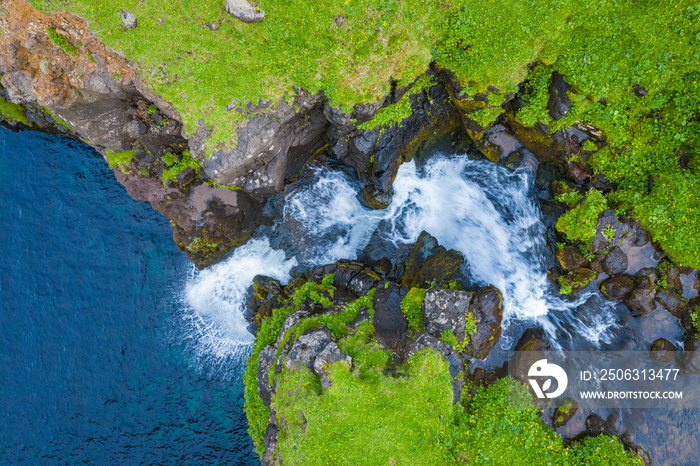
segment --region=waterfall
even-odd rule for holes
[[[384,221],[391,227],[383,230],[386,238],[398,245],[414,243],[423,229],[436,237],[441,245],[461,251],[468,261],[472,278],[481,285],[492,284],[503,292],[504,328],[515,322],[542,326],[556,346],[568,348],[567,340],[578,339],[577,347],[597,347],[611,340],[616,324],[614,304],[602,299],[597,291],[587,292],[576,300],[561,297],[547,280],[547,269],[552,263],[552,254],[546,243],[545,229],[538,203],[531,192],[537,163],[528,159],[516,172],[487,161],[474,161],[463,155],[438,153],[428,158],[420,167],[414,162],[402,164],[395,179],[393,201],[385,211],[365,208],[357,197],[359,186],[351,174],[321,165],[311,166],[310,181],[299,181],[287,187],[282,196],[282,212],[273,227],[260,230],[255,237],[225,261],[193,275],[186,289],[186,302],[190,310],[189,318],[203,343],[202,348],[220,358],[237,351],[237,347],[251,343],[243,316],[245,294],[256,274],[268,275],[285,282],[294,266],[310,267],[332,262],[341,258],[354,259],[362,251],[380,222]],[[506,337],[500,344],[511,344]]]

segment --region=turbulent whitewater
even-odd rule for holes
[[[472,160],[463,155],[434,154],[420,166],[413,162],[402,165],[395,180],[393,201],[386,210],[367,209],[358,199],[359,186],[351,174],[322,165],[313,166],[311,176],[288,187],[282,195],[282,212],[274,226],[264,230],[225,261],[192,276],[186,290],[186,303],[191,311],[188,315],[199,351],[221,359],[245,353],[252,339],[243,316],[246,294],[256,274],[268,275],[285,282],[295,267],[312,267],[340,260],[357,258],[381,222],[386,221],[391,228],[382,228],[387,239],[398,245],[414,243],[423,229],[435,237],[443,246],[461,251],[468,260],[471,278],[481,285],[492,284],[503,292],[505,338],[498,344],[506,350],[512,342],[507,328],[513,323],[538,322],[561,347],[597,347],[609,341],[615,328],[614,304],[602,299],[597,292],[588,292],[575,301],[561,297],[547,280],[547,269],[553,265],[552,253],[546,242],[546,233],[538,203],[531,192],[537,163],[528,159],[514,173],[498,163]]]

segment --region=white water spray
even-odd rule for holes
[[[256,274],[268,275],[285,282],[294,266],[314,267],[343,258],[352,259],[362,250],[381,221],[389,223],[388,239],[395,243],[412,244],[423,230],[436,237],[441,245],[461,251],[469,263],[472,277],[481,284],[492,284],[503,292],[504,326],[513,320],[538,321],[552,337],[567,322],[568,328],[594,344],[606,341],[608,330],[615,325],[609,305],[598,303],[586,320],[573,319],[568,315],[597,296],[597,292],[586,294],[573,303],[554,294],[547,280],[545,231],[538,205],[529,193],[536,163],[525,163],[521,169],[511,173],[503,166],[484,161],[474,161],[462,156],[433,156],[422,169],[411,163],[402,165],[395,180],[393,201],[386,210],[372,210],[363,206],[357,198],[358,183],[345,173],[322,167],[314,167],[313,183],[291,186],[286,194],[282,219],[273,229],[275,238],[284,251],[272,249],[268,238],[254,239],[235,251],[230,258],[195,275],[187,286],[186,299],[191,310],[190,319],[197,334],[199,352],[208,352],[218,359],[244,353],[252,340],[243,317],[245,293]]]

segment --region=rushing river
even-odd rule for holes
[[[0,134],[0,176],[5,224],[0,234],[6,251],[2,266],[0,328],[1,382],[6,392],[1,401],[8,425],[16,426],[0,442],[0,458],[30,463],[107,462],[256,464],[244,417],[240,376],[253,339],[244,316],[246,296],[255,274],[269,275],[285,282],[297,271],[338,260],[358,258],[374,233],[381,230],[381,240],[402,247],[412,244],[425,229],[444,246],[464,253],[473,283],[496,285],[504,296],[504,335],[484,365],[499,365],[525,328],[542,326],[554,346],[564,350],[647,348],[649,341],[642,335],[644,326],[623,305],[602,299],[597,291],[588,291],[575,300],[559,296],[546,277],[554,262],[540,206],[532,192],[537,162],[528,160],[514,173],[503,166],[448,152],[435,154],[420,163],[405,163],[396,176],[392,205],[381,211],[366,209],[357,198],[358,186],[353,174],[328,161],[315,164],[274,200],[280,214],[273,226],[260,228],[253,238],[224,261],[197,272],[174,247],[167,221],[147,205],[130,200],[97,153],[74,141],[32,133],[14,134],[4,130]],[[697,450],[698,417],[693,413],[650,411],[613,413],[630,426],[636,440],[661,464],[678,454],[680,464]],[[656,335],[679,341],[678,326]],[[691,432],[667,438],[657,432],[682,431]]]

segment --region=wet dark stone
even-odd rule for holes
[[[573,270],[584,267],[587,267],[589,264],[588,260],[574,247],[570,246],[566,246],[557,250],[556,257],[557,261],[562,268],[566,270]]]
[[[515,351],[546,351],[550,346],[547,340],[546,334],[542,328],[536,327],[527,329],[520,338],[514,348]]]
[[[358,297],[364,296],[382,280],[380,276],[377,273],[370,269],[365,268],[353,277],[347,287],[348,291]]]
[[[182,172],[176,175],[177,182],[183,185],[187,184],[196,178],[196,174],[195,170],[189,167]]]
[[[603,270],[610,276],[622,273],[627,269],[628,265],[628,260],[627,256],[619,247],[616,247],[603,259],[602,264]]]
[[[648,314],[654,311],[655,307],[655,302],[657,287],[648,276],[642,276],[638,284],[626,301],[626,303],[634,316],[639,316]]]
[[[567,424],[575,415],[578,410],[578,405],[576,401],[570,398],[564,398],[554,411],[552,417],[553,427],[558,428],[563,426]]]
[[[363,252],[363,260],[367,266],[383,273],[392,280],[399,282],[403,275],[405,267],[406,261],[412,249],[411,245],[396,245],[391,241],[387,239],[386,234],[392,227],[387,222],[383,220],[374,232]]]
[[[279,280],[269,277],[261,275],[256,275],[253,280],[253,290],[257,299],[266,299],[269,295],[278,296],[284,294],[284,289]]]
[[[564,117],[570,109],[572,105],[572,100],[568,97],[567,92],[573,88],[565,81],[563,76],[559,72],[554,72],[552,75],[549,88],[549,97],[547,105],[550,115],[554,120],[558,120]]]
[[[675,354],[677,350],[676,346],[671,342],[665,338],[661,338],[656,340],[651,344],[650,351],[650,355],[651,359],[657,361],[670,362],[675,358]]]
[[[319,283],[325,275],[332,274],[334,275],[334,287],[339,288],[346,289],[354,277],[365,268],[364,264],[360,261],[350,260],[340,260],[335,263],[323,266],[316,269],[313,273],[313,279]]]
[[[603,421],[601,417],[596,414],[592,414],[587,417],[585,422],[586,428],[586,432],[591,436],[598,436],[602,431],[602,425]]]
[[[685,307],[687,303],[686,299],[679,295],[670,291],[663,289],[659,289],[656,295],[656,299],[672,314],[677,317],[679,317],[680,313]]]
[[[622,299],[629,295],[634,289],[636,284],[634,278],[629,275],[623,274],[621,275],[613,276],[603,281],[600,285],[600,290],[604,296],[610,299]]]
[[[504,162],[505,166],[512,171],[516,170],[522,162],[523,158],[522,154],[518,151],[514,151],[507,156]]]
[[[680,275],[679,267],[673,266],[667,270],[666,275],[667,288],[671,291],[679,295],[683,293],[683,287]]]
[[[477,359],[484,359],[490,351],[498,342],[500,338],[502,330],[501,324],[503,316],[502,301],[502,296],[500,291],[496,288],[492,286],[487,286],[479,289],[473,296],[470,306],[470,311],[477,323],[477,330],[471,337],[470,342],[465,351],[468,354]]]
[[[402,353],[406,343],[408,328],[408,323],[400,307],[406,292],[405,287],[400,287],[391,281],[387,288],[381,287],[377,288],[374,297],[374,307],[375,311],[373,322],[378,340],[385,345],[398,353]]]
[[[558,168],[556,164],[548,163],[541,163],[538,168],[535,180],[535,185],[539,188],[549,188],[554,180],[558,173]]]
[[[439,285],[455,280],[466,286],[467,279],[462,271],[465,265],[464,255],[454,249],[448,250],[438,244],[436,239],[427,233],[422,232],[415,244],[407,260],[402,283],[410,288],[417,286],[428,288],[434,283]]]
[[[683,370],[685,373],[700,374],[700,341],[693,336],[689,336],[685,342],[684,346],[683,363]]]

